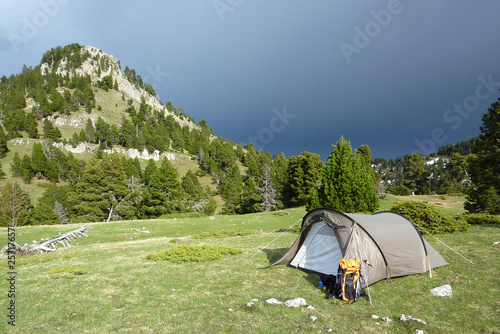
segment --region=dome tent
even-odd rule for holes
[[[393,212],[380,212],[372,215],[346,214],[330,209],[323,208],[310,211],[304,216],[300,234],[289,250],[277,261],[267,267],[285,264],[309,272],[327,275],[336,275],[341,258],[355,258],[360,262],[361,286],[364,288],[383,279],[427,272],[434,268],[448,264],[427,241],[423,238],[415,225],[408,218]]]

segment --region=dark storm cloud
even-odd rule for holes
[[[153,86],[163,102],[171,101],[197,120],[206,119],[218,135],[243,143],[253,140],[264,150],[292,155],[307,151],[318,153],[324,160],[342,134],[355,147],[365,144],[370,146],[373,156],[393,157],[419,150],[428,153],[442,145],[468,139],[478,134],[481,116],[498,96],[500,77],[497,13],[500,8],[498,1],[450,1],[428,2],[396,0],[370,2],[219,0],[205,2],[191,1],[104,2],[98,1],[44,0],[29,2],[9,0],[0,2],[0,76],[19,72],[23,64],[36,65],[46,49],[75,42],[98,47],[120,59],[121,63],[134,69]],[[276,113],[285,111],[291,116],[280,119]],[[13,33],[23,40],[16,45]],[[37,32],[29,31],[30,23]]]

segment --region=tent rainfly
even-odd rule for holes
[[[356,258],[360,263],[361,287],[365,288],[381,280],[396,277],[428,272],[432,275],[431,269],[448,264],[427,241],[423,238],[415,225],[408,218],[393,212],[380,212],[372,215],[346,214],[330,209],[324,208],[312,210],[303,217],[301,232],[292,246],[282,258],[268,267],[284,264],[309,272],[328,275],[336,275],[341,258]]]

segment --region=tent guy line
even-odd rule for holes
[[[448,248],[455,253],[463,258],[467,261],[474,265],[475,265],[475,263],[471,261],[457,251],[453,249],[453,248],[449,246],[433,235],[426,230],[415,223],[413,221],[413,224],[434,238],[439,242]]]
[[[284,231],[278,235],[278,236],[265,246],[262,248],[257,252],[245,261],[244,263],[248,262],[251,259],[259,253],[265,249],[280,237],[285,233],[287,232],[300,221],[304,218],[301,218],[294,223],[294,224],[289,227]]]

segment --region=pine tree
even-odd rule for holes
[[[14,156],[10,166],[11,166],[11,173],[12,177],[16,178],[17,177],[21,177],[22,175],[22,162],[19,153],[16,151],[14,154]]]
[[[30,225],[52,225],[60,223],[59,217],[53,210],[50,206],[44,203],[37,206],[31,211],[30,220]]]
[[[31,161],[32,170],[35,175],[36,176],[40,178],[41,177],[46,175],[47,169],[47,160],[43,147],[41,143],[35,143],[32,148]]]
[[[7,138],[4,131],[3,130],[2,126],[0,124],[0,159],[6,156],[6,155],[9,150],[7,146]]]
[[[141,210],[144,215],[151,217],[158,216],[167,213],[171,213],[179,209],[181,196],[181,188],[179,180],[179,175],[177,171],[170,161],[166,158],[163,158],[160,168],[156,169],[149,182],[147,190],[144,194]],[[145,175],[147,172],[147,168],[153,165],[147,164]]]
[[[471,186],[467,191],[467,200],[465,204],[465,209],[470,212],[483,212],[491,214],[500,214],[500,115],[500,97],[488,110],[482,117],[482,125],[480,128],[481,133],[474,146],[473,150],[477,157],[469,160],[470,169]]]
[[[357,156],[352,150],[351,144],[342,137],[336,145],[333,145],[332,151],[323,170],[322,174],[321,185],[315,194],[313,191],[308,200],[308,210],[314,209],[318,202],[318,197],[321,206],[331,207],[343,212],[370,212],[375,211],[378,207],[378,198],[372,177],[366,167],[366,163],[361,156]]]
[[[277,202],[276,197],[277,196],[276,191],[272,184],[271,171],[270,167],[267,162],[264,166],[264,170],[263,175],[261,178],[261,182],[262,186],[257,188],[259,195],[262,199],[261,207],[261,211],[266,212],[275,210],[277,206]]]
[[[53,211],[58,217],[61,224],[66,224],[70,221],[69,220],[66,210],[60,202],[56,200],[54,204]]]
[[[425,160],[417,153],[412,153],[408,156],[408,160],[403,169],[403,184],[412,191],[416,194],[425,194],[427,191],[426,185],[427,181],[428,173],[425,168]]]
[[[6,174],[3,170],[1,162],[0,165],[0,180],[5,178],[6,176]]]
[[[73,214],[83,221],[110,221],[115,215],[119,218],[130,218],[133,213],[131,212],[130,193],[126,179],[126,175],[121,166],[120,159],[114,155],[109,156],[104,154],[102,159],[93,159],[86,165],[80,178],[75,180],[68,195],[68,202]]]
[[[24,184],[28,184],[32,182],[32,179],[35,175],[33,171],[31,160],[29,156],[25,155],[21,161],[21,174]]]
[[[288,179],[290,203],[295,206],[304,205],[307,197],[312,189],[318,186],[321,179],[323,164],[320,159],[319,155],[308,152],[304,152],[298,156],[293,156],[288,159]]]
[[[30,212],[33,207],[30,199],[26,191],[25,191],[16,183],[7,183],[0,192],[0,226],[16,228],[18,226],[23,226],[29,224]]]

